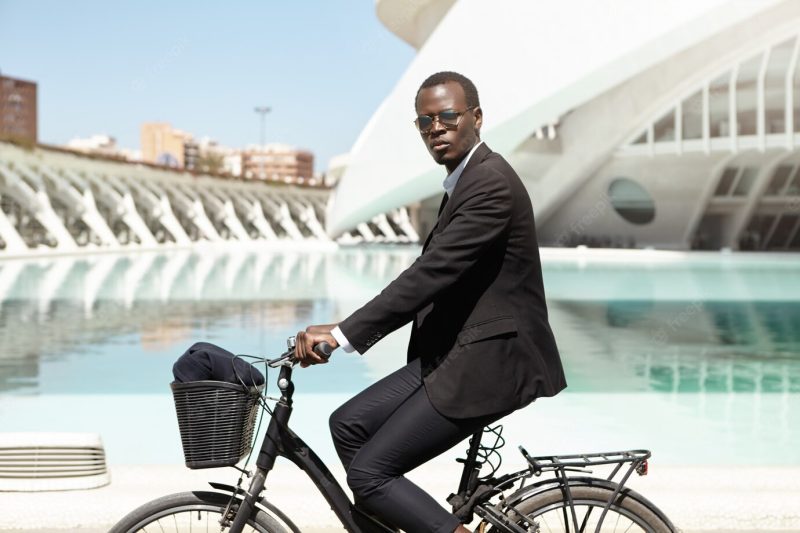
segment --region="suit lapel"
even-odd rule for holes
[[[482,143],[475,151],[465,167],[462,173],[461,177],[468,173],[472,168],[476,166],[484,160],[492,151],[485,143]]]
[[[492,152],[490,148],[483,142],[475,151],[462,172],[459,182],[463,179],[464,175],[481,162]],[[446,192],[439,207],[437,221],[425,240],[422,250],[422,253],[424,253],[434,234],[440,226],[443,216],[442,216],[449,198]],[[454,191],[454,195],[458,188],[458,182]]]

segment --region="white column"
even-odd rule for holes
[[[28,247],[2,209],[0,209],[0,235],[5,243],[5,248],[4,253],[16,253],[28,251]]]
[[[59,195],[68,199],[65,203],[70,212],[79,217],[97,236],[103,245],[110,246],[118,246],[118,241],[105,220],[98,211],[94,196],[86,181],[79,178],[73,174],[60,174],[47,167],[42,166],[38,169],[44,176],[48,178]]]
[[[391,212],[392,219],[395,223],[405,234],[408,239],[412,242],[418,242],[420,239],[418,234],[411,223],[408,212],[405,206]]]
[[[383,234],[384,237],[387,242],[396,242],[399,240],[397,235],[389,223],[385,214],[380,214],[372,219],[372,221],[379,229]]]
[[[33,173],[28,168],[25,174],[27,180],[23,180],[18,172],[7,167],[0,167],[0,171],[5,176],[6,190],[10,196],[14,197],[20,204],[32,214],[56,241],[56,248],[62,250],[71,250],[77,248],[77,245],[61,219],[54,210],[51,203],[46,189],[40,177]]]

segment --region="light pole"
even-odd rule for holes
[[[254,109],[255,112],[259,114],[261,119],[260,130],[260,148],[264,149],[263,148],[265,140],[264,138],[265,134],[265,118],[266,114],[270,112],[272,108],[265,106],[256,106]]]

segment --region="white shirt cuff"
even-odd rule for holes
[[[350,343],[344,335],[340,328],[337,325],[331,332],[332,335],[342,349],[347,353],[351,353],[355,352],[358,353],[355,349]]]

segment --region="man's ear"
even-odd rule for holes
[[[482,110],[480,106],[476,106],[473,111],[473,114],[475,118],[475,129],[479,131],[482,125]]]

